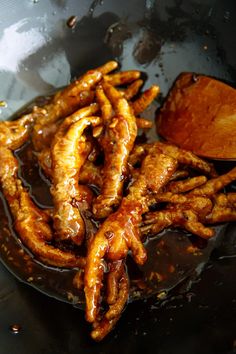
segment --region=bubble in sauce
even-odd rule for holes
[[[10,331],[15,334],[18,334],[22,329],[21,325],[19,324],[12,324],[10,327]]]

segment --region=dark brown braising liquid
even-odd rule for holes
[[[130,296],[130,300],[144,298],[158,293],[158,298],[162,298],[167,292],[185,281],[190,281],[199,274],[222,235],[221,228],[217,228],[217,236],[207,243],[191,236],[182,231],[178,231],[168,230],[149,240],[145,243],[148,253],[148,260],[144,266],[138,267],[129,255],[127,262],[131,288]],[[82,290],[75,289],[73,285],[73,278],[78,270],[59,269],[46,266],[34,258],[30,251],[26,249],[14,231],[14,223],[3,195],[0,192],[0,257],[3,262],[10,271],[21,280],[29,283],[37,289],[49,295],[74,304],[79,307],[83,307],[84,301],[84,295]],[[24,186],[28,189],[31,196],[34,201],[39,207],[48,209],[53,207],[50,191],[50,182],[43,173],[38,165],[36,156],[33,150],[31,142],[27,142],[22,148],[14,153],[19,162],[19,174]],[[92,213],[89,211],[83,214],[87,233],[86,238],[95,233],[100,224],[92,219]],[[152,141],[156,140],[155,127],[149,133],[145,140]],[[76,248],[75,251],[85,253],[86,251],[85,247]],[[37,102],[37,104],[45,103],[45,97],[42,102]],[[56,245],[62,249],[65,245]],[[153,117],[154,106],[150,115]],[[143,134],[139,139],[143,140]],[[93,187],[95,194],[97,191]],[[69,248],[74,248],[70,244]]]
[[[54,296],[62,300],[68,300],[79,304],[84,302],[83,292],[78,290],[74,291],[72,283],[76,270],[59,269],[51,267],[48,267],[37,261],[28,249],[26,249],[14,231],[14,224],[8,206],[2,193],[0,195],[0,255],[1,259],[8,269],[21,280],[29,283],[38,289],[49,295]],[[32,150],[32,145],[28,143],[14,153],[17,158],[20,166],[19,171],[19,176],[22,180],[23,184],[29,191],[32,198],[37,205],[42,208],[52,208],[52,201],[50,193],[50,183],[42,173],[39,168],[35,154]]]
[[[207,243],[201,242],[197,238],[189,237],[183,232],[168,230],[146,242],[146,246],[148,251],[148,260],[144,266],[138,268],[129,256],[128,260],[128,269],[131,282],[131,292],[130,299],[137,299],[146,297],[155,294],[160,294],[160,297],[171,289],[185,280],[190,280],[199,272],[207,261],[216,242],[220,235]],[[5,264],[18,278],[29,283],[38,289],[48,294],[69,302],[82,306],[84,299],[83,292],[78,290],[73,287],[73,280],[76,270],[63,270],[46,266],[36,260],[32,254],[24,247],[14,231],[14,225],[5,200],[1,193],[0,208],[0,255],[2,260]],[[25,187],[29,188],[29,192],[35,203],[42,208],[52,208],[52,199],[50,193],[50,182],[43,174],[38,165],[36,157],[31,144],[27,143],[15,153],[20,165],[19,172],[19,176],[22,180]],[[97,224],[91,219],[91,213],[88,212],[84,217],[86,224],[88,234],[95,232]]]

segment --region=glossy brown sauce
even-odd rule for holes
[[[198,275],[207,261],[213,249],[221,236],[221,228],[217,227],[218,232],[216,237],[205,244],[197,238],[192,237],[181,231],[176,231],[168,230],[145,242],[148,253],[148,259],[145,265],[141,267],[136,266],[130,256],[127,263],[131,284],[130,300],[145,298],[157,293],[160,298],[166,295],[168,291],[185,281],[190,281]],[[77,270],[63,270],[46,266],[36,260],[32,254],[24,247],[14,231],[14,225],[5,200],[1,193],[0,208],[0,257],[5,264],[19,279],[29,283],[33,286],[49,295],[74,304],[81,307],[84,302],[84,297],[83,292],[78,290],[73,287],[73,279]],[[31,196],[37,205],[42,208],[52,208],[52,199],[50,193],[50,182],[43,174],[38,165],[34,151],[30,142],[14,153],[20,163],[19,176],[22,179],[24,186],[28,188]],[[83,215],[86,225],[87,237],[99,227],[99,223],[92,219],[92,213],[88,212]]]
[[[128,271],[130,279],[130,301],[145,298],[157,294],[157,299],[162,299],[172,289],[182,284],[188,284],[198,276],[208,261],[212,251],[219,243],[224,233],[224,226],[218,226],[216,230],[216,236],[207,243],[199,238],[191,236],[180,230],[165,230],[160,234],[146,241],[145,245],[147,249],[148,259],[144,266],[137,266],[129,255],[127,262]],[[21,242],[14,230],[14,224],[3,194],[0,191],[0,258],[5,265],[16,277],[48,295],[70,303],[81,308],[84,306],[84,295],[82,290],[75,289],[73,285],[73,279],[78,270],[59,269],[47,266],[36,260],[34,256]],[[36,204],[41,208],[52,208],[53,204],[50,192],[50,182],[39,167],[35,153],[30,140],[14,153],[19,162],[19,170],[18,174]],[[87,238],[99,228],[99,222],[94,219],[91,211],[87,211],[82,214],[86,227]],[[140,143],[157,141],[154,125],[147,133],[142,133],[137,137],[136,142]],[[24,113],[30,110],[34,104],[41,106],[48,101],[50,97],[39,97],[27,107]],[[72,249],[80,254],[85,254],[85,248],[70,245],[57,244],[56,246],[61,248],[66,247]],[[151,120],[157,107],[155,103],[148,108],[147,117]],[[90,186],[96,195],[100,193],[98,189],[94,186]],[[18,117],[17,113],[14,118]]]

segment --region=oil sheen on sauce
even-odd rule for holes
[[[149,297],[155,294],[165,294],[177,286],[183,283],[189,282],[194,278],[199,275],[222,236],[224,227],[217,227],[216,237],[206,242],[180,231],[167,230],[145,242],[148,254],[148,259],[144,266],[137,266],[129,255],[127,262],[130,281],[130,301],[137,299]],[[30,284],[38,290],[63,301],[69,302],[76,306],[83,308],[84,304],[84,295],[82,290],[75,289],[73,285],[73,279],[77,270],[60,269],[46,266],[34,258],[30,251],[23,245],[14,231],[13,221],[6,202],[0,191],[0,257],[2,261],[11,272],[21,280]],[[43,174],[38,165],[35,154],[32,149],[32,144],[29,142],[15,152],[15,155],[19,162],[19,176],[36,204],[42,208],[52,208],[52,199],[50,193],[50,182]],[[91,212],[84,216],[87,233],[94,232],[99,225],[96,221],[92,219]],[[86,250],[81,249],[82,253]]]

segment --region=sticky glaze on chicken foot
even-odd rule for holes
[[[129,250],[132,250],[132,256],[137,264],[143,264],[146,260],[146,251],[140,239],[139,228],[143,213],[148,210],[146,195],[149,190],[157,191],[167,183],[177,168],[177,162],[173,159],[165,155],[156,153],[156,151],[152,151],[144,160],[141,169],[139,178],[135,181],[129,189],[129,193],[127,197],[123,198],[121,205],[117,211],[109,216],[101,226],[91,243],[88,250],[87,263],[85,270],[85,285],[86,307],[86,317],[88,321],[93,323],[97,320],[99,309],[100,290],[101,290],[104,273],[104,260],[110,263],[125,259]],[[113,326],[108,326],[110,330]],[[98,332],[95,336],[99,337]]]
[[[52,146],[51,156],[52,160],[52,176],[53,184],[51,188],[51,192],[53,197],[54,207],[54,227],[57,238],[62,240],[69,239],[79,245],[82,243],[85,231],[84,223],[79,209],[82,202],[82,197],[81,188],[78,183],[80,170],[91,150],[91,146],[83,134],[85,129],[90,125],[96,125],[100,123],[100,118],[96,117],[85,117],[70,125],[64,136],[63,134],[64,128],[62,125],[59,131]]]
[[[144,111],[153,101],[159,93],[160,92],[160,88],[158,86],[154,85],[152,86],[141,94],[132,104],[133,111],[135,116],[138,115]]]
[[[64,120],[60,125],[57,130],[56,134],[54,135],[53,144],[55,145],[56,142],[59,142],[71,124],[72,124],[83,118],[90,116],[92,116],[99,111],[99,106],[95,103],[93,103],[89,105],[89,106],[81,108],[71,115],[64,119]],[[47,177],[52,178],[52,163],[50,147],[45,147],[44,149],[37,153],[37,156],[39,164],[43,171],[46,175]]]
[[[130,70],[128,71],[123,71],[112,74],[106,75],[104,76],[104,80],[113,86],[117,86],[124,85],[128,84],[140,78],[141,72],[136,70]]]
[[[191,195],[200,196],[210,196],[215,194],[229,184],[236,180],[236,167],[235,167],[227,173],[215,178],[213,178],[209,180],[204,184],[188,193],[188,195],[193,196]]]
[[[213,197],[214,205],[212,210],[210,214],[206,216],[205,221],[205,223],[210,224],[214,224],[226,222],[231,222],[236,221],[236,193],[231,192],[233,193],[228,193],[226,194],[222,193],[218,194]]]
[[[101,193],[93,204],[93,214],[98,218],[106,218],[113,210],[113,209],[118,207],[122,197],[123,184],[127,171],[128,166],[127,163],[129,154],[133,147],[137,132],[137,128],[135,118],[126,99],[112,86],[108,83],[104,82],[102,87],[104,90],[104,95],[110,100],[115,112],[115,117],[106,119],[106,125],[104,135],[99,139],[104,152],[105,160],[103,171],[103,183]]]
[[[101,166],[97,166],[92,162],[88,160],[86,160],[81,168],[79,178],[79,183],[86,185],[94,185],[99,188],[102,186],[102,179]],[[48,178],[52,179],[52,169],[51,154],[49,149],[44,149],[38,156],[38,160],[41,167],[44,173]]]
[[[58,92],[54,95],[49,103],[42,107],[34,107],[32,114],[36,121],[36,123],[33,130],[32,139],[35,150],[40,151],[44,148],[50,145],[53,136],[58,127],[57,121],[71,114],[80,108],[89,104],[94,100],[94,93],[92,90],[95,86],[102,78],[102,76],[117,68],[118,64],[114,61],[111,61],[96,69],[88,71],[81,77],[72,83],[63,90]]]
[[[17,149],[27,141],[29,137],[30,129],[32,125],[33,121],[33,118],[31,114],[28,114],[16,120],[10,121],[1,121],[0,124],[0,142],[1,146],[3,146],[7,147],[12,150],[13,150]]]
[[[189,151],[181,149],[176,146],[166,143],[161,142],[157,142],[152,144],[148,144],[136,145],[130,155],[129,162],[133,165],[141,162],[146,155],[150,149],[152,149],[154,144],[159,151],[177,160],[181,164],[186,165],[196,170],[208,175],[212,177],[216,177],[217,175],[214,169],[213,165],[196,156],[196,155]]]
[[[110,265],[111,269],[108,275],[107,284],[107,292],[108,294],[107,302],[110,306],[109,305],[109,309],[101,319],[94,322],[93,325],[93,329],[91,333],[91,337],[96,341],[100,341],[112,330],[119,319],[126,304],[128,300],[129,292],[129,283],[127,271],[123,261],[118,261],[118,262],[114,262]],[[112,295],[112,302],[108,300]],[[117,263],[119,264],[117,268]]]
[[[204,226],[202,222],[204,222],[206,216],[211,212],[212,206],[210,199],[201,197],[197,197],[189,198],[183,195],[171,195],[171,193],[164,193],[157,196],[157,201],[162,202],[170,202],[171,204],[167,206],[167,208],[163,210],[154,212],[150,212],[145,215],[145,219],[143,223],[144,226],[141,229],[142,234],[150,234],[154,235],[166,228],[171,227],[183,228],[192,233],[198,236],[203,238],[208,239],[214,236],[214,230]]]
[[[23,187],[21,181],[17,176],[18,167],[18,163],[10,150],[4,147],[1,147],[0,152],[0,158],[1,162],[0,167],[0,177],[3,193],[7,201],[14,220],[14,227],[24,245],[40,260],[46,264],[54,266],[70,268],[75,267],[84,267],[85,263],[85,258],[77,256],[71,252],[58,249],[48,244],[52,238],[52,232],[48,224],[49,216],[37,207],[30,198],[27,191]]]

